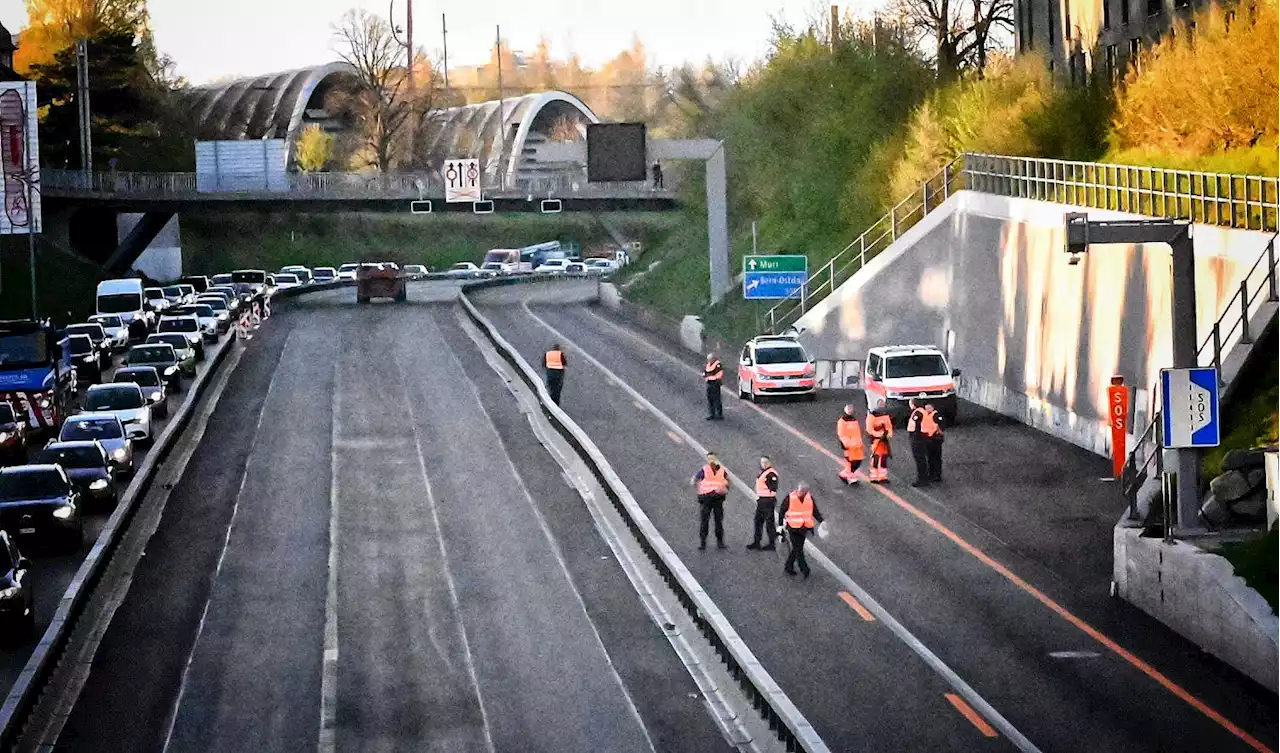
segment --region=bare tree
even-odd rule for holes
[[[934,60],[940,81],[954,80],[965,70],[976,70],[980,75],[987,62],[989,52],[996,48],[1002,35],[1014,30],[1014,11],[1013,0],[895,0],[894,8],[900,15],[905,26],[916,33],[918,44],[923,47],[932,45],[934,49]]]
[[[405,64],[405,49],[391,24],[376,14],[361,10],[349,10],[335,27],[335,50],[341,59],[352,67],[353,83],[339,105],[358,124],[367,164],[385,172],[407,151],[412,162],[412,147],[404,145],[406,126],[410,132],[430,113],[435,86],[432,81],[411,91]]]

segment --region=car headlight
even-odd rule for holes
[[[127,455],[125,448],[118,448],[112,452],[112,458],[118,461],[123,461],[126,459]]]
[[[74,506],[68,504],[56,508],[52,513],[53,517],[61,520],[65,520],[71,517],[75,510]]]
[[[11,437],[11,432],[0,432],[0,443],[7,442]]]
[[[110,483],[105,479],[94,479],[89,485],[89,489],[93,491],[101,491],[107,489]]]
[[[228,319],[228,314],[224,312],[220,313],[219,313],[217,317],[219,321],[224,321]]]
[[[163,398],[163,393],[158,390],[151,392],[148,398],[152,401],[158,401]]]
[[[178,367],[175,364],[170,366],[166,367],[164,372],[166,376],[170,376],[176,373]]]
[[[21,595],[22,591],[21,586],[11,586],[11,587],[0,589],[0,600],[9,600],[17,598]]]
[[[889,399],[903,399],[904,393],[893,391],[886,391],[886,397]]]

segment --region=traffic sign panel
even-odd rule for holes
[[[1163,437],[1163,445],[1167,448],[1192,448],[1215,447],[1220,444],[1219,388],[1217,369],[1212,368],[1181,368],[1161,370]]]
[[[477,202],[481,200],[482,195],[480,182],[481,176],[478,159],[470,158],[468,159],[454,159],[446,160],[442,168],[441,173],[445,188],[445,200],[450,203],[461,202]]]
[[[744,257],[743,278],[743,297],[747,300],[772,300],[798,297],[808,277],[807,266],[807,257],[802,255],[749,255]]]
[[[744,272],[748,273],[755,272],[807,272],[808,256],[800,255],[749,255],[744,258]]]

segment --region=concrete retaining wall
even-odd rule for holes
[[[570,278],[542,279],[530,277],[503,279],[466,284],[467,295],[475,302],[489,304],[511,304],[527,301],[531,303],[581,303],[599,300],[601,282],[596,278]]]
[[[1130,425],[1145,427],[1149,401],[1144,388],[1154,384],[1160,368],[1171,362],[1170,306],[1171,264],[1167,246],[1115,245],[1094,247],[1079,266],[1068,266],[1063,237],[1064,213],[1083,208],[962,191],[949,199],[799,320],[806,346],[821,359],[862,359],[870,346],[893,343],[931,343],[947,348],[954,366],[963,369],[965,397],[1086,448],[1108,456],[1111,436],[1106,424],[1106,388],[1112,375],[1119,374],[1144,394],[1135,395],[1136,415]],[[1202,340],[1268,241],[1269,234],[1196,225],[1198,325]],[[1134,215],[1088,209],[1091,220],[1132,219]]]
[[[1140,530],[1117,526],[1113,532],[1115,553],[1113,572],[1118,594],[1201,647],[1273,691],[1277,690],[1280,632],[1280,622],[1264,599],[1233,572],[1231,564],[1224,558],[1185,542],[1166,543],[1161,539],[1140,537]]]

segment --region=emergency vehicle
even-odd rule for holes
[[[954,424],[957,408],[955,377],[960,376],[960,369],[951,369],[945,356],[938,347],[927,345],[895,345],[871,348],[864,363],[863,388],[868,412],[884,406],[895,421],[904,420],[910,411],[909,400],[915,398],[932,403],[948,425]]]
[[[75,370],[70,363],[64,347],[52,325],[48,321],[17,320],[0,322],[0,399],[9,403],[20,420],[24,420],[32,431],[56,431],[68,413],[76,387]]]
[[[813,359],[794,336],[783,335],[762,335],[748,341],[741,352],[738,371],[738,397],[754,401],[760,397],[776,395],[804,395],[806,399],[811,401],[815,399],[817,390],[816,367]]]

